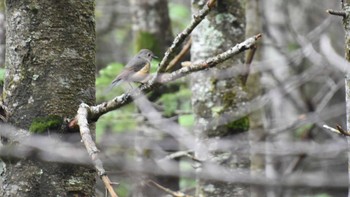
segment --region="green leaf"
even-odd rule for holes
[[[0,69],[0,81],[3,81],[5,77],[5,69],[1,68]]]
[[[186,115],[180,115],[179,118],[179,124],[182,126],[189,127],[194,125],[194,115],[192,114],[188,114]]]

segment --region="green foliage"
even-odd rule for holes
[[[169,94],[163,94],[160,100],[161,100],[162,104],[163,104],[164,114],[166,116],[170,116],[174,115],[175,111],[176,110],[178,106],[177,103],[177,99],[175,95],[171,93]]]
[[[292,52],[300,48],[300,46],[296,43],[290,43],[287,45],[288,51]]]
[[[29,131],[33,133],[42,133],[50,129],[59,129],[63,122],[63,118],[59,116],[55,115],[50,115],[46,117],[43,117],[35,118],[32,122],[30,126]]]
[[[3,81],[5,76],[5,69],[4,68],[0,68],[0,81]]]
[[[97,138],[100,136],[108,129],[112,130],[114,132],[126,132],[135,129],[137,125],[137,123],[135,119],[135,107],[132,105],[128,105],[124,107],[115,111],[109,113],[101,117],[97,123],[96,124],[96,134]]]
[[[196,186],[196,182],[195,179],[189,178],[181,178],[180,181],[180,188],[194,188]],[[193,170],[193,167],[191,162],[185,161],[181,161],[180,164],[180,168],[182,172],[191,171]]]
[[[326,193],[322,193],[321,194],[309,195],[304,196],[306,197],[330,197],[332,196]]]
[[[190,15],[191,17],[190,9],[184,5],[171,2],[169,2],[169,14],[172,25],[172,28],[174,33],[178,33],[183,30],[190,21],[191,19]]]
[[[179,91],[175,93],[171,93],[163,94],[159,100],[163,106],[164,110],[164,112],[163,112],[165,116],[171,116],[175,114],[176,110],[178,110],[189,111],[191,107],[190,102],[191,93],[189,89],[187,87],[181,86]]]
[[[130,196],[130,192],[128,191],[132,191],[132,188],[130,188],[131,185],[122,181],[121,181],[116,188],[116,193],[121,197],[125,197]]]
[[[309,133],[309,131],[313,126],[313,124],[306,124],[304,125],[303,125],[297,128],[295,132],[295,136],[297,139],[301,139],[304,138],[307,133]]]
[[[108,92],[106,92],[106,91],[111,83],[114,79],[122,70],[124,66],[125,65],[123,65],[119,63],[112,63],[107,66],[99,71],[99,75],[96,79],[96,98],[98,103],[104,101],[113,96],[121,94],[124,90],[123,89],[119,87],[115,87]]]
[[[194,115],[192,114],[188,114],[186,115],[180,115],[179,118],[179,124],[185,127],[190,127],[194,125]]]

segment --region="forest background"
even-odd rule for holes
[[[178,50],[185,52],[170,71],[186,68],[180,62],[200,62],[221,53],[251,37],[262,35],[252,48],[212,68],[190,74],[154,89],[147,96],[148,100],[127,104],[100,117],[96,122],[96,143],[109,178],[118,184],[113,187],[119,196],[156,196],[185,194],[195,196],[342,196],[348,193],[348,145],[346,139],[346,111],[345,76],[348,71],[343,56],[346,46],[344,29],[341,17],[332,16],[325,11],[329,9],[341,10],[341,2],[324,0],[312,1],[299,0],[289,1],[272,0],[258,1],[253,0],[231,1],[218,1],[206,17],[191,33],[192,41],[186,39]],[[158,70],[157,66],[174,40],[191,22],[195,14],[206,5],[206,1],[168,0],[123,1],[113,0],[100,0],[95,2],[94,14],[96,26],[95,87],[97,105],[129,91],[118,86],[105,95],[104,91],[127,62],[142,48],[150,49],[160,58],[152,61],[152,74]],[[6,21],[5,12],[6,8],[2,3],[0,19],[0,80],[5,82]],[[97,177],[96,196],[102,196],[106,193],[104,183]],[[90,91],[78,93],[90,98]],[[80,165],[84,160],[66,162]],[[11,154],[3,150],[2,154],[6,159]],[[77,99],[91,105],[95,102]],[[14,156],[22,159],[32,158],[28,156]],[[252,62],[248,61],[254,50]],[[74,135],[75,140],[81,136]],[[39,160],[46,160],[38,156]]]

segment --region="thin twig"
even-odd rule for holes
[[[343,128],[339,125],[336,125],[336,127],[337,129],[331,127],[327,125],[323,125],[324,128],[336,133],[342,135],[346,136],[350,136],[350,133],[342,129]]]
[[[253,45],[249,51],[248,52],[247,57],[245,63],[245,71],[242,76],[242,81],[243,85],[246,85],[247,80],[250,73],[250,67],[256,51],[257,47],[256,45]]]
[[[190,37],[178,55],[176,55],[166,68],[166,72],[170,71],[183,57],[184,56],[185,56],[190,49],[191,43],[191,39]]]
[[[191,150],[187,150],[189,151],[181,151],[175,152],[171,154],[170,154],[163,158],[158,161],[160,162],[168,160],[171,160],[183,157],[187,157],[193,160],[194,161],[199,162],[203,162],[203,161],[199,159],[192,155],[193,151]]]
[[[182,32],[177,35],[172,44],[167,50],[164,57],[160,63],[157,71],[155,75],[151,81],[151,83],[157,80],[157,78],[159,74],[164,72],[169,64],[171,60],[175,55],[175,54],[178,50],[178,49],[184,41],[190,34],[193,30],[204,18],[210,11],[214,6],[216,2],[216,0],[209,0],[205,6],[195,15],[193,15],[193,19],[192,21]]]
[[[332,15],[339,16],[344,17],[342,18],[346,17],[346,12],[344,11],[340,11],[329,9],[327,10],[326,11],[326,12]]]
[[[344,130],[341,126],[337,124],[336,127],[341,134],[345,136],[350,136],[350,133],[349,132]]]
[[[179,191],[176,192],[169,189],[151,180],[148,180],[148,183],[150,183],[154,186],[161,190],[163,190],[163,191],[172,195],[176,197],[191,197],[193,196],[187,195],[186,194]]]
[[[111,186],[110,181],[106,174],[106,171],[104,170],[102,161],[99,159],[98,154],[99,151],[96,146],[92,138],[87,119],[88,119],[89,110],[89,106],[87,104],[83,103],[79,105],[79,108],[77,114],[77,124],[79,125],[81,137],[87,151],[90,157],[94,164],[94,166],[101,178],[107,189],[112,197],[118,197],[118,195],[116,194]]]

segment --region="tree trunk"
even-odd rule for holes
[[[57,120],[62,120],[66,117],[74,117],[79,104],[83,101],[89,104],[94,104],[95,100],[94,90],[95,80],[95,38],[94,1],[90,0],[84,1],[75,0],[65,1],[40,0],[36,1],[25,0],[21,1],[13,1],[7,0],[6,5],[7,32],[6,43],[6,73],[3,100],[8,109],[8,122],[17,127],[50,135],[54,133],[61,135],[65,133],[58,124],[55,129],[49,127],[38,129],[35,124],[39,121],[48,120],[53,117]],[[92,168],[70,164],[48,163],[29,159],[7,163],[2,178],[2,189],[1,196],[94,196],[95,172]]]
[[[350,21],[350,14],[349,16],[350,10],[350,0],[344,0],[342,6],[343,10],[347,13],[345,18],[343,20],[343,24],[345,32],[345,59],[350,62],[350,29],[349,25]],[[350,131],[350,73],[348,72],[345,77],[345,82],[346,102],[346,113],[347,131]],[[350,138],[348,137],[347,136],[348,146],[348,168],[349,184],[350,182]],[[348,196],[350,197],[350,184],[348,187]]]
[[[168,10],[168,1],[164,0],[130,0],[131,8],[132,6],[133,27],[135,46],[135,52],[137,52],[143,48],[147,48],[153,51],[157,55],[163,54],[166,49],[171,44],[173,39],[170,20]]]
[[[262,32],[261,19],[260,0],[246,0],[246,38],[248,38],[258,34]],[[254,150],[255,143],[264,141],[266,133],[264,129],[263,118],[264,113],[263,109],[260,109],[250,114],[250,126],[249,133],[250,147]],[[248,76],[246,85],[249,96],[249,99],[254,99],[262,94],[261,80],[260,79],[262,74],[258,73],[252,74],[252,71],[250,71]],[[250,160],[250,168],[252,177],[256,176],[260,177],[264,175],[264,171],[265,165],[264,155],[255,153],[254,151],[251,151]],[[251,197],[258,196],[265,196],[264,188],[256,186],[251,186]],[[259,44],[253,57],[253,61],[257,62],[261,60],[261,49]],[[248,50],[246,53],[246,61],[248,56],[252,54],[252,50]],[[250,66],[250,70],[254,70],[254,66]]]
[[[150,49],[158,56],[164,53],[171,44],[173,38],[170,19],[169,20],[168,5],[168,1],[162,0],[145,0],[141,1],[137,0],[130,0],[132,10],[133,26],[134,44],[136,52],[144,48]],[[146,123],[147,120],[142,120],[140,128],[142,128],[138,135],[142,137],[151,136],[150,138],[145,138],[150,140],[149,144],[147,144],[145,139],[138,140],[136,144],[136,149],[139,150],[139,157],[138,161],[143,162],[154,162],[153,159],[165,157],[164,152],[163,155],[152,150],[150,150],[151,144],[156,144],[165,151],[170,153],[177,150],[178,142],[170,136],[162,134],[165,132],[150,127],[152,126]],[[173,176],[145,174],[141,175],[143,180],[136,180],[135,190],[133,192],[133,196],[138,197],[145,196],[143,197],[164,196],[168,194],[152,185],[142,183],[148,180],[152,180],[165,187],[174,191],[179,191],[179,177]],[[161,89],[153,91],[151,96],[153,100],[160,98],[163,93]],[[141,163],[140,166],[144,166]]]
[[[226,69],[236,65],[242,62],[243,54],[237,58],[228,60],[214,68],[209,70],[196,73],[191,75],[192,104],[195,115],[195,133],[200,142],[208,138],[225,139],[233,139],[235,134],[247,131],[249,126],[249,119],[247,116],[231,117],[227,120],[222,120],[221,118],[239,108],[240,104],[244,103],[247,99],[247,93],[244,89],[240,77],[234,76],[224,79],[216,78]],[[245,35],[245,14],[242,1],[236,0],[224,0],[222,1],[217,1],[217,5],[214,9],[198,26],[192,33],[191,61],[194,62],[213,56],[226,50],[243,40]],[[200,180],[196,190],[197,195],[212,196],[249,196],[247,187],[237,185],[229,183],[221,182],[210,180]],[[230,169],[248,168],[248,158],[237,157],[228,151],[224,153],[216,151],[212,153],[214,157],[210,161],[218,164],[225,163],[221,165]],[[192,6],[193,13],[197,13],[199,9],[203,7],[207,1],[203,0],[194,0]],[[204,155],[197,151],[196,154],[197,158],[208,160],[208,155]],[[230,154],[229,158],[224,159],[223,154]],[[200,168],[197,173],[200,174]]]

